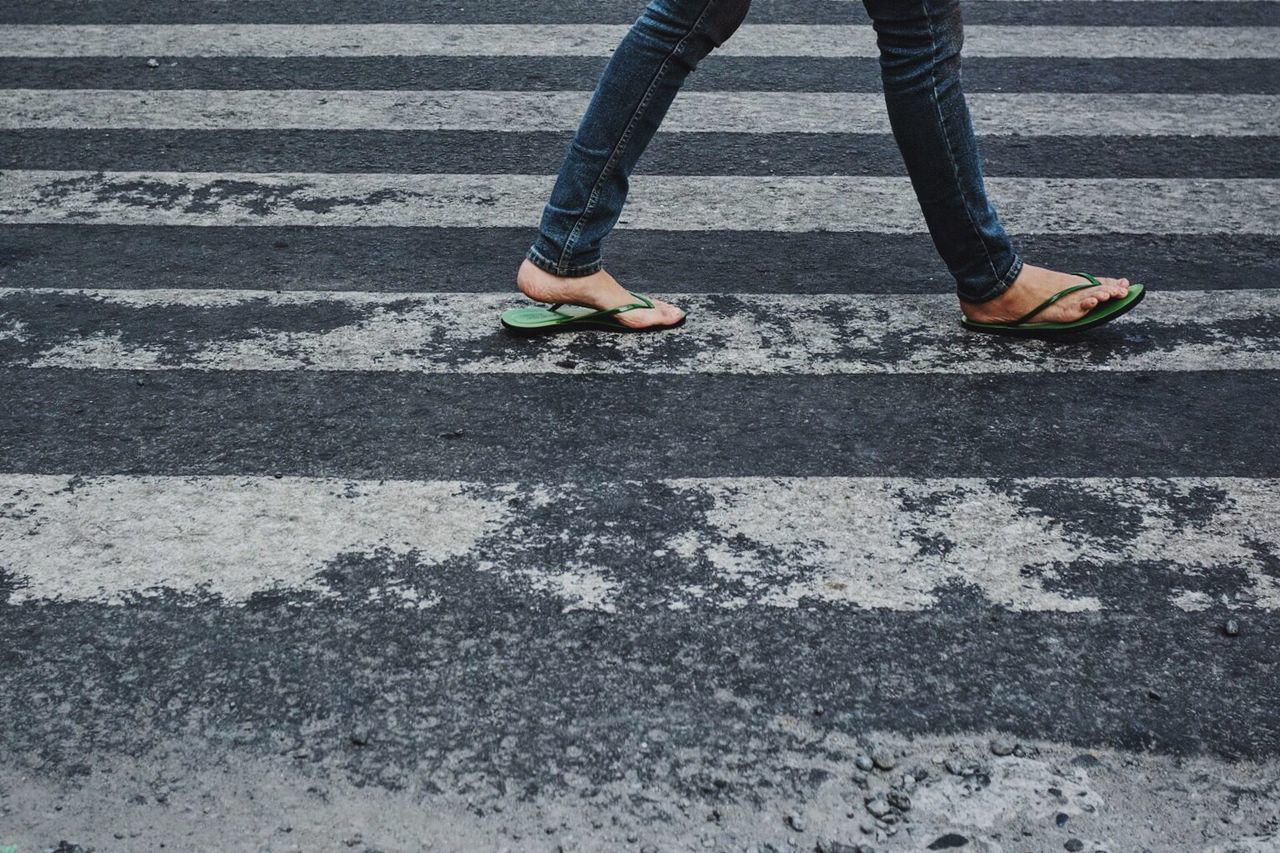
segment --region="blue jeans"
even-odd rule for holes
[[[977,303],[999,296],[1012,283],[1023,266],[985,193],[979,152],[961,86],[960,63],[963,31],[958,0],[863,0],[877,33],[883,87],[890,123],[935,246],[957,282],[960,299]],[[527,258],[540,268],[560,276],[586,276],[602,268],[601,242],[617,223],[627,194],[630,174],[683,83],[701,60],[732,35],[745,18],[751,0],[652,0],[609,60],[565,157]]]

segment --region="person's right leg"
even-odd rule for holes
[[[1016,253],[986,195],[979,151],[961,85],[960,65],[963,30],[959,0],[863,0],[876,30],[887,110],[894,133],[935,246],[955,278],[963,312],[972,319],[987,322],[1009,321],[1020,317],[1055,292],[1082,282],[1081,278],[1026,264]],[[1079,319],[1100,302],[1127,293],[1128,279],[1102,279],[1100,287],[1085,289],[1062,299],[1036,319],[1061,322]]]
[[[630,173],[660,124],[686,77],[708,53],[728,39],[745,17],[751,0],[652,0],[609,60],[562,164],[550,198],[542,214],[538,234],[517,274],[517,286],[527,295],[539,301],[577,304],[604,309],[636,301],[602,266],[601,242],[616,224],[628,193]],[[656,301],[656,307],[616,315],[618,322],[636,327],[673,324],[684,315],[670,304]]]

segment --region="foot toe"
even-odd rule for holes
[[[1126,293],[1130,282],[1127,278],[1104,278],[1100,280],[1109,291],[1116,295],[1122,296]]]
[[[684,312],[672,305],[661,300],[651,299],[654,305],[653,309],[637,309],[617,314],[616,319],[624,325],[634,328],[649,328],[673,325],[681,320],[684,316]]]

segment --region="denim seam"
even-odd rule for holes
[[[921,8],[928,22],[928,29],[931,45],[930,81],[933,105],[938,117],[942,134],[947,147],[948,158],[952,169],[956,187],[959,192],[966,217],[974,234],[984,251],[993,278],[999,283],[1000,277],[996,270],[988,248],[973,218],[963,194],[954,148],[949,134],[945,117],[942,112],[938,97],[936,69],[937,57],[937,43],[934,32],[933,19],[929,14],[927,0],[921,0]]]
[[[648,105],[672,58],[698,30],[715,0],[707,0],[698,17],[685,35],[680,39],[663,60],[624,129],[623,133],[593,186],[583,214],[579,217],[566,240],[557,267],[563,268],[565,258],[570,254],[587,219],[594,210],[604,183],[609,176],[632,134],[638,119]]]

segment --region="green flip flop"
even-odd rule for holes
[[[678,323],[636,329],[626,326],[615,319],[615,315],[638,309],[655,308],[653,302],[642,295],[627,291],[639,301],[608,309],[600,310],[557,303],[548,308],[535,307],[510,309],[504,312],[500,318],[503,326],[510,330],[523,333],[538,333],[585,327],[615,331],[635,332],[665,330],[681,325],[684,317]]]
[[[988,323],[975,321],[962,317],[961,324],[966,329],[987,333],[1018,336],[1051,337],[1073,333],[1098,326],[1115,319],[1135,307],[1145,296],[1145,287],[1140,284],[1130,284],[1124,297],[1102,302],[1082,318],[1069,322],[1027,322],[1066,295],[1091,287],[1102,286],[1097,278],[1087,273],[1072,273],[1087,279],[1088,283],[1071,286],[1054,294],[1034,309],[1016,320],[1007,322]]]

